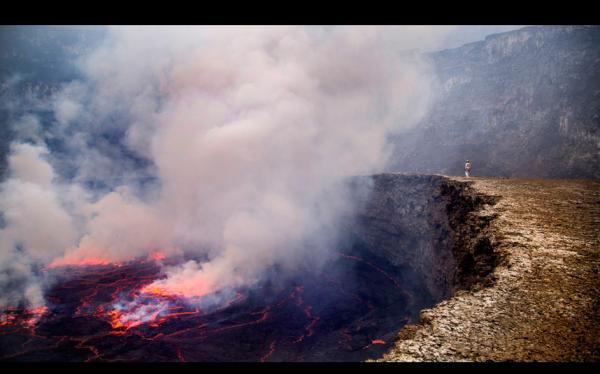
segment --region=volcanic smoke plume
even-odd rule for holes
[[[334,255],[340,216],[354,209],[344,186],[345,177],[375,172],[384,166],[387,158],[386,137],[396,130],[413,125],[425,112],[430,101],[431,83],[426,65],[416,53],[405,52],[425,39],[438,37],[439,29],[410,28],[345,27],[112,27],[102,44],[77,62],[83,78],[67,83],[42,104],[52,115],[53,127],[42,129],[35,114],[28,114],[27,140],[19,133],[11,148],[8,178],[1,184],[0,203],[3,224],[0,228],[0,307],[43,307],[45,290],[51,282],[45,269],[68,265],[122,264],[132,260],[155,256],[179,259],[162,268],[163,277],[144,286],[146,293],[197,297],[254,285],[275,266],[288,274],[304,268],[317,269]],[[49,140],[62,143],[62,154],[50,152]],[[102,181],[103,187],[97,189],[91,181]]]

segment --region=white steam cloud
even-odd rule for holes
[[[104,195],[85,193],[78,184],[57,185],[52,168],[43,158],[48,156],[45,147],[17,144],[10,159],[11,177],[1,185],[0,208],[4,213],[5,226],[1,232],[0,282],[4,291],[18,263],[25,279],[32,263],[75,263],[90,260],[127,261],[160,250],[167,254],[196,253],[197,259],[166,269],[168,277],[152,285],[164,291],[199,296],[222,288],[253,284],[270,267],[277,264],[291,270],[304,266],[319,266],[333,249],[339,216],[352,207],[343,188],[344,177],[381,171],[387,159],[386,137],[392,132],[413,125],[423,116],[431,99],[431,80],[427,65],[409,49],[442,38],[445,28],[414,27],[113,27],[106,42],[80,63],[87,79],[70,85],[55,97],[54,114],[60,130],[73,132],[68,144],[78,151],[79,170],[76,182],[94,175],[109,180],[120,165],[94,152],[95,129],[113,126],[125,130],[120,143],[130,151],[151,161],[157,188],[143,194],[127,180]],[[21,290],[22,298],[32,304],[40,304],[40,288]],[[0,306],[15,303],[15,296],[3,291]]]
[[[24,298],[29,304],[37,306],[43,304],[42,286],[34,267],[41,263],[46,263],[54,258],[63,254],[65,249],[78,239],[72,220],[72,215],[67,212],[60,200],[60,187],[53,183],[54,173],[51,167],[43,158],[47,153],[46,148],[24,144],[14,144],[9,159],[9,178],[0,185],[0,210],[3,214],[4,226],[0,231],[0,302],[0,306],[9,306],[18,305]]]

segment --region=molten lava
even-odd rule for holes
[[[141,290],[141,292],[157,296],[177,298],[175,297],[192,298],[201,298],[214,292],[214,287],[205,282],[197,279],[189,280],[184,280],[171,283],[166,281],[165,279],[160,279],[148,285]]]
[[[121,264],[120,262],[116,262],[106,258],[92,257],[78,259],[74,258],[58,258],[52,261],[46,268],[53,268],[65,266],[102,266],[111,265],[120,266]]]
[[[165,259],[166,257],[165,253],[163,252],[158,251],[148,255],[149,259],[156,261],[161,261]]]
[[[47,292],[48,307],[35,309],[11,309],[0,314],[0,360],[68,360],[91,361],[151,360],[172,361],[266,361],[358,360],[380,355],[387,345],[381,337],[390,338],[408,321],[407,302],[401,282],[393,277],[386,268],[353,254],[340,253],[340,257],[321,272],[274,283],[267,282],[252,288],[188,297],[163,286],[159,254],[149,261],[143,260],[120,264],[107,264],[101,261],[88,261],[97,266],[75,266],[67,273],[56,269],[57,283]]]
[[[36,323],[50,310],[45,306],[35,308],[27,308],[23,309],[17,308],[7,308],[0,316],[0,326],[22,326],[31,329],[35,328]]]
[[[179,295],[175,294],[169,292],[164,288],[158,286],[152,285],[148,285],[150,286],[143,287],[141,290],[142,293],[146,293],[157,297],[166,297],[164,298],[175,297]]]

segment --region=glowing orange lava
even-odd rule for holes
[[[147,286],[142,288],[141,291],[143,293],[149,294],[154,296],[165,297],[167,298],[177,296],[177,294],[170,293],[165,289],[157,286],[149,285]]]
[[[0,326],[10,326],[17,325],[24,326],[27,328],[34,328],[39,320],[48,310],[47,306],[42,306],[42,307],[26,309],[9,308],[3,312],[0,316]]]
[[[139,307],[132,310],[124,312],[116,309],[108,312],[109,320],[112,329],[117,331],[113,331],[113,335],[121,335],[130,329],[145,323],[150,323],[156,320],[159,314],[162,310],[159,306],[156,310],[152,310],[145,313]]]
[[[123,335],[129,330],[139,325],[146,324],[151,327],[157,327],[169,320],[174,318],[179,319],[204,313],[197,307],[192,310],[186,310],[179,299],[179,296],[168,292],[162,288],[158,286],[150,284],[130,294],[134,298],[129,300],[119,299],[119,292],[114,292],[109,306],[105,305],[99,307],[95,314],[108,320],[113,330],[111,335]]]
[[[160,261],[165,259],[166,257],[165,253],[158,251],[148,255],[149,259],[156,261]]]
[[[205,284],[194,282],[184,282],[176,284],[175,286],[162,283],[159,281],[150,284],[142,288],[141,291],[143,293],[166,298],[173,298],[177,297],[186,298],[200,298],[212,293],[214,290]]]
[[[124,325],[120,320],[121,314],[118,310],[114,310],[108,313],[108,314],[110,318],[110,323],[112,328],[115,329],[119,329],[125,326]]]
[[[5,326],[14,325],[16,320],[16,315],[8,313],[3,313],[0,317],[0,326]]]
[[[116,262],[105,258],[99,258],[90,257],[81,259],[63,258],[59,258],[52,261],[46,268],[54,268],[64,266],[90,266],[107,265],[111,265],[120,266],[121,264],[120,262]]]
[[[273,341],[270,343],[269,350],[262,358],[261,356],[260,362],[266,362],[266,360],[270,358],[275,351],[275,349],[276,341]]]
[[[27,313],[35,315],[41,315],[47,312],[48,310],[49,309],[45,306],[40,307],[31,309],[26,309]]]

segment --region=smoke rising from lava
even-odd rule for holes
[[[3,213],[5,227],[0,230],[0,287],[2,291],[0,295],[0,306],[17,305],[23,298],[33,305],[43,305],[43,292],[39,275],[35,270],[37,264],[45,263],[54,257],[62,255],[65,249],[77,240],[71,215],[67,212],[61,203],[60,192],[61,187],[53,184],[54,172],[51,167],[43,158],[47,153],[46,148],[25,144],[14,144],[9,161],[9,178],[0,187],[0,209]],[[72,190],[72,195],[77,196],[76,192]]]
[[[381,171],[387,159],[386,137],[391,133],[415,124],[425,113],[433,92],[427,64],[415,53],[404,52],[425,40],[438,38],[446,30],[423,27],[112,27],[105,42],[79,63],[85,78],[67,85],[52,98],[56,126],[51,136],[62,138],[77,160],[77,175],[69,181],[59,177],[47,159],[52,159],[44,144],[13,144],[9,178],[1,185],[0,208],[4,213],[5,227],[1,228],[0,284],[4,290],[19,277],[27,280],[25,287],[3,292],[0,307],[24,301],[32,305],[43,304],[41,283],[33,270],[36,264],[52,266],[127,261],[159,251],[171,256],[185,253],[193,259],[165,269],[167,277],[146,287],[152,291],[195,296],[254,283],[274,264],[292,271],[304,266],[317,267],[334,251],[339,218],[352,207],[343,187],[344,177]],[[122,148],[149,164],[138,168],[122,163]],[[109,129],[121,134],[113,151],[98,134]],[[109,192],[86,188],[84,182],[91,178],[107,181]],[[154,180],[142,187],[136,180],[140,173]]]

